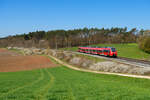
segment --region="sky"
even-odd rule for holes
[[[64,30],[82,28],[86,27],[88,28],[95,27],[99,28],[124,27],[128,27],[129,29],[133,28],[142,29],[150,29],[150,0],[0,0],[0,37],[2,37],[10,35],[21,34],[35,31],[40,30],[49,31],[47,30],[66,29]]]

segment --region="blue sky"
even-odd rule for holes
[[[150,29],[150,0],[0,0],[0,37],[17,34],[26,33],[33,31],[40,30],[46,30],[44,31],[59,29],[70,29],[88,27],[88,28],[95,27],[102,28],[102,27],[106,28],[117,27],[127,27],[130,29],[135,27],[139,29],[143,28],[144,29]]]

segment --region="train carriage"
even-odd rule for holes
[[[78,52],[86,53],[100,55],[109,56],[113,57],[117,57],[117,50],[115,48],[111,47],[79,47],[78,50]]]

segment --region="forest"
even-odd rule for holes
[[[142,30],[138,30],[135,28],[133,28],[129,30],[128,31],[127,27],[121,28],[114,27],[116,28],[111,27],[113,28],[100,28],[102,29],[96,28],[84,28],[80,29],[64,30],[58,30],[44,31],[40,31],[25,33],[20,35],[10,36],[3,38],[0,39],[0,46],[3,47],[11,46],[24,47],[31,47],[46,48],[50,48],[54,49],[68,47],[80,46],[96,44],[112,43],[116,44],[123,43],[137,43],[139,39],[143,39],[141,38],[145,36],[145,34],[150,34],[150,31],[141,29]]]

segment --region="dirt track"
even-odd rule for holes
[[[89,72],[93,73],[102,74],[114,75],[123,76],[137,78],[141,78],[150,79],[150,76],[134,75],[129,74],[115,73],[108,72],[94,71],[86,69],[82,69],[82,68],[75,67],[64,62],[50,55],[48,56],[50,57],[59,63],[65,66],[74,70],[76,70],[85,72]]]
[[[11,72],[23,70],[29,70],[41,68],[54,67],[57,65],[53,63],[52,63],[49,58],[48,58],[44,56],[24,56],[15,52],[6,50],[7,49],[0,49],[0,72]]]

